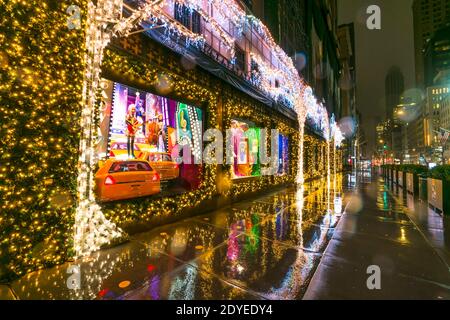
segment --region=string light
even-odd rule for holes
[[[82,17],[86,16],[87,0],[61,1],[12,1],[0,1],[2,16],[0,23],[0,79],[0,115],[2,142],[0,146],[0,245],[0,280],[7,280],[28,272],[64,262],[73,254],[73,232],[76,191],[74,181],[77,174],[77,158],[80,133],[78,122],[80,118],[80,101],[83,85],[85,34],[83,30],[68,31],[66,9],[72,4],[78,6]]]
[[[81,129],[77,186],[77,206],[75,215],[74,238],[74,249],[76,258],[85,256],[120,237],[124,234],[115,224],[106,219],[100,207],[96,202],[94,191],[94,169],[97,162],[96,147],[93,143],[97,129],[97,125],[94,120],[97,107],[96,103],[98,90],[100,86],[100,74],[103,57],[104,49],[111,40],[111,33],[106,30],[107,26],[106,21],[120,19],[122,12],[122,0],[98,0],[96,7],[92,2],[88,3],[86,44],[87,51],[85,57],[86,65],[83,86],[82,100]]]

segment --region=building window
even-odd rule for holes
[[[276,79],[275,82],[275,87],[278,88],[280,87],[280,84],[278,79]]]
[[[177,21],[178,21],[187,28],[193,32],[199,34],[201,33],[201,17],[200,15],[197,11],[193,9],[191,10],[184,5],[176,2],[175,5],[174,12],[174,16]]]
[[[197,11],[193,10],[192,13],[192,24],[191,31],[195,33],[200,34],[201,32],[201,17],[199,13]]]
[[[235,63],[238,69],[239,69],[244,72],[246,72],[246,53],[240,47],[236,46],[235,49],[235,56],[236,58]]]

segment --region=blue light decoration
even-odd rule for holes
[[[289,152],[288,137],[285,136],[281,134],[279,134],[279,158],[278,171],[278,175],[281,175],[288,174],[289,166]]]

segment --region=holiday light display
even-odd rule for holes
[[[0,32],[0,39],[5,45],[0,51],[0,66],[2,73],[1,93],[8,92],[9,98],[0,108],[2,120],[12,125],[1,131],[8,144],[1,147],[0,190],[3,201],[0,222],[2,230],[12,230],[1,240],[0,256],[7,271],[0,270],[0,276],[4,273],[20,274],[67,260],[68,256],[83,257],[124,235],[118,226],[136,220],[147,221],[155,216],[178,213],[187,208],[196,206],[217,193],[217,166],[205,165],[200,189],[176,197],[135,201],[125,204],[112,204],[100,207],[95,201],[93,176],[97,163],[96,144],[99,138],[98,118],[102,88],[100,74],[104,67],[117,70],[120,74],[142,79],[154,85],[161,77],[161,71],[141,61],[130,63],[130,58],[107,49],[112,38],[131,36],[137,27],[162,27],[167,37],[175,36],[186,39],[186,45],[203,46],[204,38],[188,29],[169,15],[165,9],[176,2],[197,10],[203,1],[148,1],[139,8],[126,7],[129,17],[123,17],[124,4],[122,0],[99,0],[95,3],[82,0],[70,1],[81,8],[83,18],[80,30],[68,31],[66,10],[69,4],[50,1],[0,1],[1,9],[11,14],[0,23],[8,30]],[[255,17],[247,15],[234,0],[207,0],[220,15],[212,17],[204,10],[199,11],[234,57],[234,40],[223,26],[229,20],[236,26],[237,36],[250,26],[268,43],[279,67],[275,69],[254,53],[251,57],[259,67],[263,82],[263,91],[273,98],[284,96],[297,113],[299,128],[296,130],[268,115],[257,114],[252,110],[252,105],[230,97],[224,100],[224,125],[228,125],[232,116],[244,116],[257,121],[261,127],[271,128],[276,127],[292,141],[299,141],[298,145],[293,143],[289,168],[292,173],[297,172],[297,183],[303,183],[303,139],[311,139],[305,133],[305,122],[308,114],[317,114],[319,106],[310,87],[306,86],[295,69],[291,60],[275,42],[265,26]],[[205,104],[209,118],[204,128],[218,128],[216,106],[220,90],[207,89],[170,72],[164,73],[171,81],[173,93],[196,99]],[[263,177],[233,185],[222,194],[232,196],[251,191],[262,190],[268,186],[290,181],[287,176]],[[326,134],[325,108],[321,107],[320,116],[310,118],[321,124]],[[34,32],[42,35],[43,43],[20,36]],[[325,157],[317,157],[321,169],[307,177],[319,176],[318,171],[324,170]],[[24,168],[14,165],[16,158],[24,155]],[[76,185],[66,177],[71,175],[77,176]],[[320,140],[311,138],[313,147],[321,144]],[[18,124],[30,138],[19,132]],[[78,167],[75,161],[78,147],[79,151]],[[33,111],[25,110],[26,105],[33,106]],[[52,175],[46,173],[52,167]]]
[[[0,23],[0,116],[2,141],[0,145],[0,238],[0,279],[6,279],[55,264],[64,262],[71,254],[73,243],[74,208],[76,193],[74,180],[77,175],[77,157],[80,134],[79,119],[83,81],[85,38],[84,28],[68,32],[66,11],[69,5],[78,5],[82,17],[86,16],[87,0],[75,0],[71,2],[0,0],[0,9],[2,16]]]
[[[97,162],[94,141],[97,131],[94,119],[97,109],[97,92],[100,86],[100,70],[103,58],[104,49],[111,39],[111,35],[106,29],[106,21],[120,18],[122,14],[122,2],[118,0],[109,1],[99,0],[96,7],[91,1],[88,5],[87,26],[86,44],[87,52],[85,56],[86,66],[83,85],[82,103],[80,148],[79,157],[79,169],[77,181],[77,207],[75,216],[74,237],[74,250],[77,257],[85,256],[122,235],[122,231],[105,218],[95,199],[94,190],[94,167]]]
[[[292,61],[284,52],[273,40],[268,31],[263,25],[258,22],[253,16],[250,20],[252,25],[258,25],[257,29],[269,44],[272,51],[281,62],[278,73],[283,76],[281,85],[287,87],[290,94],[290,101],[293,102],[299,118],[300,130],[300,137],[303,137],[304,123],[305,117],[307,113],[312,113],[314,118],[316,112],[319,114],[319,121],[321,128],[325,130],[325,136],[329,135],[323,119],[324,112],[319,112],[325,109],[320,105],[314,104],[312,99],[307,100],[305,105],[303,99],[304,83],[295,68]],[[100,51],[100,57],[102,52],[112,35],[118,34],[127,35],[136,25],[149,18],[152,23],[156,21],[155,16],[164,22],[163,26],[172,33],[175,31],[197,43],[198,36],[186,31],[184,26],[175,21],[169,21],[166,14],[163,9],[164,1],[157,1],[153,2],[147,2],[140,8],[134,11],[130,17],[123,19],[116,24],[111,33],[104,36],[97,46],[91,51],[95,52]],[[210,0],[208,4],[218,6],[222,15],[236,23],[238,22],[247,21],[245,12],[237,6],[235,2],[231,0],[227,0],[218,4],[218,1]],[[106,1],[100,1],[97,5],[100,9],[100,15],[105,13],[106,17],[96,17],[89,30],[94,33],[100,31],[102,36],[105,26],[101,22],[111,18],[111,10],[106,13],[102,8],[111,8],[111,5]],[[263,84],[269,92],[274,90],[268,89],[270,83],[272,83],[272,79],[266,79],[272,76],[274,70],[268,70],[267,66],[259,59],[255,55],[251,58],[254,59],[262,71],[262,75],[264,80]],[[209,22],[214,21],[213,17],[209,16],[202,9],[201,3],[197,1],[186,0],[180,1],[176,0],[177,3],[187,6],[192,10],[196,10]],[[98,71],[101,60],[94,65],[87,64],[87,73],[98,77]],[[221,35],[221,39],[226,43],[231,43],[217,23],[211,23],[216,31]],[[300,162],[297,182],[303,183],[303,173],[302,160]],[[302,145],[302,140],[300,143],[299,160],[303,158]],[[116,0],[112,8],[121,8],[120,3]],[[81,177],[86,178],[86,172],[80,172]],[[225,1],[227,9],[222,6]],[[311,92],[307,92],[308,96],[312,96]],[[97,81],[93,81],[94,87]]]

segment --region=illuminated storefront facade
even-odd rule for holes
[[[186,143],[192,148],[192,164],[188,165],[180,164],[180,177],[171,184],[172,188],[163,190],[162,194],[134,201],[132,206],[142,208],[138,210],[131,209],[125,217],[117,216],[119,224],[147,221],[166,214],[159,204],[169,203],[174,206],[173,215],[187,211],[201,212],[203,203],[207,203],[210,209],[210,199],[220,198],[224,201],[233,201],[246,195],[295,181],[298,152],[296,144],[290,141],[297,141],[298,129],[295,119],[286,116],[270,106],[266,105],[199,67],[185,69],[183,65],[184,58],[141,33],[113,43],[106,51],[103,67],[103,74],[106,90],[105,124],[102,128],[103,146],[98,151],[99,156],[114,157],[117,149],[123,149],[121,157],[127,158],[126,149],[125,118],[130,105],[136,106],[140,125],[135,138],[135,156],[139,157],[144,153],[166,153],[174,157],[173,149],[174,145]],[[201,153],[207,144],[202,141],[205,131],[212,128],[220,129],[225,141],[227,129],[230,129],[234,155],[232,164],[226,164],[226,152],[224,149],[224,165],[195,164],[195,154]],[[278,129],[278,163],[275,175],[267,176],[262,174],[260,161],[261,131],[263,129]],[[104,212],[114,212],[116,207],[124,208],[124,203],[104,203]],[[180,199],[179,203],[172,197],[166,198],[166,194],[176,194]],[[146,81],[150,74],[157,81]],[[195,180],[195,183],[186,183],[187,178]],[[195,205],[187,199],[198,199]],[[153,56],[154,60],[141,58]],[[123,48],[134,48],[131,52]],[[184,121],[186,132],[181,126]],[[167,66],[174,66],[173,72]],[[110,217],[115,221],[115,214]]]
[[[130,203],[116,202],[103,204],[103,210],[110,219],[121,227],[133,229],[135,224],[150,227],[156,219],[165,218],[169,221],[174,217],[211,210],[211,204],[218,203],[224,204],[278,186],[294,183],[297,175],[298,147],[298,126],[296,120],[253,98],[198,66],[186,69],[183,65],[183,57],[141,34],[117,41],[107,51],[103,73],[105,78],[113,83],[113,97],[108,142],[110,147],[114,142],[124,138],[122,132],[118,134],[114,124],[116,115],[114,106],[118,90],[128,90],[126,96],[127,102],[120,102],[119,120],[126,114],[125,105],[136,104],[136,92],[139,92],[139,100],[143,102],[143,113],[149,125],[143,125],[135,140],[149,146],[150,151],[166,152],[170,153],[174,143],[179,142],[179,114],[188,107],[194,111],[196,122],[201,134],[212,127],[220,129],[225,139],[227,129],[231,129],[234,152],[233,165],[191,165],[194,169],[190,170],[186,177],[197,177],[197,182],[190,187],[178,179],[178,185],[158,195],[138,199]],[[308,120],[305,137],[304,175],[306,180],[325,177],[327,168],[327,143],[323,136],[322,129],[323,123],[315,124],[318,114],[312,114]],[[262,128],[279,130],[277,174],[267,176],[262,174],[259,158],[260,132]],[[165,130],[164,147],[159,147],[161,138],[153,137],[154,143],[149,143],[148,138],[153,131],[151,126],[162,121],[161,127]],[[194,144],[193,133],[189,130],[187,136],[191,145],[204,147],[205,143]],[[142,74],[157,80],[152,82],[146,81]],[[127,52],[123,48],[132,48],[138,55]],[[335,168],[341,168],[341,163],[338,156]],[[188,129],[194,120],[187,117]],[[139,58],[153,56],[154,60]],[[167,66],[173,66],[173,70],[168,71]],[[180,166],[180,178],[184,171]],[[104,153],[112,153],[109,148]]]
[[[288,60],[257,21],[246,36],[240,39],[232,48],[225,46],[228,38],[217,25],[197,24],[198,16],[185,21],[179,16],[180,29],[188,36],[200,31],[207,40],[201,50],[183,37],[162,38],[168,35],[160,30],[114,37],[101,54],[101,78],[96,85],[87,86],[85,68],[91,61],[86,58],[88,31],[83,28],[67,31],[67,4],[44,1],[27,5],[12,1],[5,6],[5,12],[18,12],[22,22],[36,16],[39,23],[32,26],[22,25],[21,33],[40,32],[48,41],[43,44],[18,40],[13,36],[17,30],[16,20],[7,17],[2,23],[7,30],[4,50],[0,52],[2,68],[6,69],[2,92],[16,91],[5,99],[6,109],[18,111],[13,114],[2,109],[2,118],[5,122],[20,124],[31,138],[23,138],[17,130],[6,130],[4,136],[10,143],[1,147],[3,163],[8,170],[2,173],[2,223],[7,222],[2,231],[0,278],[12,278],[39,268],[61,263],[74,256],[86,255],[112,240],[127,238],[126,234],[143,230],[190,215],[201,213],[266,190],[297,182],[300,138],[304,138],[308,149],[303,153],[305,180],[326,176],[327,161],[339,158],[324,137],[307,126],[305,134],[300,130],[295,106],[303,104],[295,98],[298,75],[294,76]],[[171,154],[176,143],[192,146],[193,158],[206,146],[200,137],[209,129],[219,129],[225,137],[226,130],[236,125],[236,137],[244,134],[246,138],[236,151],[236,163],[220,165],[204,164],[175,165]],[[164,180],[164,167],[157,168],[160,161],[174,172],[155,194],[111,201],[98,201],[98,183],[108,186],[121,182],[114,174],[145,172],[149,179]],[[258,150],[261,129],[278,129],[279,139],[277,174],[261,175]],[[131,162],[123,166],[112,166],[100,183],[96,177],[103,163],[114,159]],[[176,20],[180,1],[164,1],[169,16]],[[73,4],[81,8],[83,27],[87,25],[88,1],[74,0]],[[16,108],[24,105],[33,106],[35,111],[26,115]],[[125,1],[124,11],[128,16],[134,1]],[[154,165],[151,169],[134,162],[146,161]],[[93,225],[99,228],[95,234],[85,234]],[[51,16],[39,14],[47,11],[50,5],[55,14]],[[34,29],[41,25],[56,31],[48,33],[44,29]],[[96,242],[94,238],[99,235],[104,237],[104,242]],[[230,1],[215,4],[223,9]],[[87,94],[88,88],[95,92],[95,98]],[[327,147],[332,151],[331,158],[327,158]],[[147,19],[140,26],[149,27]],[[93,109],[86,108],[88,99]],[[90,246],[78,245],[83,241]],[[17,51],[22,45],[26,50]]]

